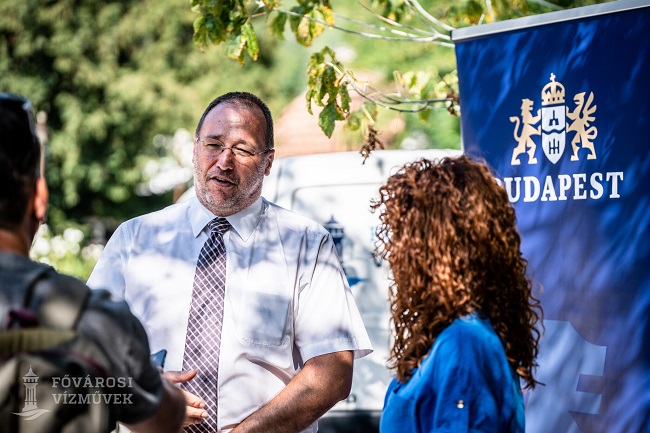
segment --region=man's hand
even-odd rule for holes
[[[199,424],[209,415],[205,409],[205,403],[203,399],[181,388],[181,390],[185,398],[186,405],[186,410],[185,419],[183,423],[183,427],[195,424]],[[186,371],[167,371],[162,374],[170,381],[175,384],[187,382],[196,376],[196,370],[190,370]]]
[[[181,430],[182,422],[185,417],[185,408],[186,406],[182,392],[168,380],[162,377],[163,389],[163,394],[161,402],[156,413],[141,422],[134,424],[126,424],[127,430],[136,433],[177,433]],[[115,431],[125,431],[118,427]]]

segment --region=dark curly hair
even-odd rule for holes
[[[371,209],[380,211],[380,225],[377,230],[379,254],[390,263],[392,273],[389,297],[395,337],[388,362],[389,367],[396,370],[398,380],[405,382],[427,354],[439,334],[457,318],[479,309],[489,317],[492,325],[503,342],[507,358],[514,371],[523,379],[525,388],[533,389],[536,383],[533,375],[539,346],[540,331],[536,327],[543,315],[539,302],[532,294],[532,284],[526,275],[527,262],[522,256],[514,209],[509,202],[505,189],[499,186],[486,164],[475,161],[465,155],[455,158],[446,158],[438,162],[423,160],[405,165],[381,187],[379,199],[373,201]]]

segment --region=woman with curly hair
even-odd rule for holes
[[[389,295],[394,336],[388,366],[397,372],[387,392],[380,425],[380,433],[431,432],[524,432],[524,408],[520,380],[525,388],[533,389],[536,383],[533,375],[540,334],[536,326],[543,316],[538,300],[533,297],[531,281],[526,276],[527,261],[522,257],[515,213],[503,188],[498,185],[487,166],[465,156],[444,159],[438,163],[424,160],[404,166],[380,188],[380,197],[372,205],[373,210],[380,210],[379,251],[391,266],[392,281]]]

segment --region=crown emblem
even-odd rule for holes
[[[545,85],[541,92],[542,104],[543,106],[559,104],[564,104],[565,100],[565,91],[564,86],[560,83],[555,81],[555,74],[552,73],[550,76],[551,82]]]
[[[543,151],[549,161],[554,164],[558,162],[564,152],[566,135],[573,132],[571,143],[572,150],[571,161],[579,161],[579,149],[585,149],[589,151],[587,159],[591,160],[596,159],[596,154],[593,141],[597,136],[598,130],[594,124],[596,108],[593,92],[579,92],[572,97],[576,107],[572,110],[565,103],[565,86],[556,80],[556,74],[550,73],[550,81],[543,88],[541,92],[542,107],[534,112],[534,105],[532,99],[522,98],[520,116],[512,116],[508,119],[515,124],[513,137],[517,144],[512,153],[511,165],[520,165],[520,155],[528,153],[528,164],[537,164],[537,159],[535,155],[537,145],[533,137],[541,135]]]

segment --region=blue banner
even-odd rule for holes
[[[485,158],[495,169],[517,212],[523,252],[529,263],[529,276],[543,288],[539,295],[544,311],[545,334],[541,342],[537,379],[543,383],[526,396],[527,433],[570,432],[634,433],[650,431],[650,6],[647,1],[620,1],[453,32],[459,73],[462,136],[464,151]]]

